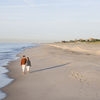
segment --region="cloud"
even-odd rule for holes
[[[35,7],[46,7],[50,5],[48,4],[37,4],[35,3],[30,0],[24,0],[25,3],[29,6],[34,8]]]
[[[20,0],[19,2],[18,0],[19,4],[10,4],[4,5],[6,4],[1,5],[0,3],[0,8],[22,8],[31,7],[33,8],[46,7],[50,5],[46,4],[36,4],[29,0],[23,0],[23,4],[20,4]]]
[[[82,2],[76,1],[78,2],[72,2],[68,0],[65,1],[67,2],[63,2],[66,0],[62,0],[62,2],[52,2],[54,1],[50,2],[46,3],[47,2],[41,3],[35,3],[34,0],[20,0],[22,1],[16,0],[18,1],[14,0],[18,3],[16,4],[9,4],[5,5],[4,3],[4,5],[0,5],[0,8],[23,8],[30,7],[35,8],[48,7],[62,7],[63,6],[70,7],[70,6],[74,7],[78,6],[76,7],[80,6],[84,6],[83,7],[90,5],[92,5],[90,6],[94,5],[94,2],[88,2],[84,1]],[[97,5],[97,2],[95,2],[95,5]],[[21,5],[20,2],[23,2]],[[11,2],[13,0],[9,1]],[[56,1],[57,1],[58,0],[56,0]],[[88,0],[88,1],[89,1],[90,0]]]
[[[0,8],[23,8],[28,7],[37,8],[44,7],[57,6],[62,6],[66,4],[34,4],[26,3],[28,4],[18,5],[0,5]]]
[[[24,8],[28,6],[25,5],[9,5],[5,6],[7,5],[3,5],[1,6],[0,7],[1,8]]]
[[[29,0],[24,0],[24,1],[27,5],[32,6],[34,4]]]

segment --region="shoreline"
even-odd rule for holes
[[[100,64],[98,59],[100,59],[100,57],[95,55],[91,55],[79,54],[75,52],[72,52],[68,50],[65,50],[46,45],[42,45],[42,46],[35,48],[34,47],[29,49],[29,48],[19,54],[18,55],[18,56],[22,56],[24,54],[28,55],[31,59],[32,63],[31,73],[28,73],[24,75],[23,76],[21,72],[21,68],[19,65],[20,59],[17,59],[17,60],[10,63],[7,68],[11,71],[8,74],[10,77],[15,79],[12,83],[1,89],[9,95],[3,100],[34,100],[32,99],[37,100],[67,100],[65,99],[72,100],[90,100],[93,98],[96,100],[100,99],[99,95],[100,91],[98,90],[100,82],[99,76],[100,74],[99,70],[100,70],[99,66]],[[95,64],[95,68],[94,66]],[[97,95],[98,93],[98,97]]]
[[[3,74],[7,75],[7,78],[12,79],[12,81],[2,88],[1,89],[2,92],[6,94],[6,97],[3,99],[2,100],[6,99],[8,96],[8,95],[4,89],[7,87],[8,87],[14,83],[15,81],[16,83],[16,77],[15,77],[11,75],[12,69],[11,67],[10,69],[11,64],[17,61],[19,58],[13,61],[11,61],[7,64],[9,65],[3,66],[4,67],[8,70],[8,72]],[[16,57],[19,57],[17,53]],[[23,51],[22,50],[22,52],[23,52]],[[20,53],[19,52],[19,54],[20,54]]]
[[[9,71],[3,74],[7,75],[7,78],[12,79],[12,81],[3,87],[1,88],[1,92],[2,92],[7,96],[2,99],[2,100],[6,99],[8,96],[8,95],[5,90],[5,88],[10,86],[11,85],[15,82],[16,82],[16,77],[12,76],[12,68],[10,67],[13,63],[17,62],[20,58],[20,54],[26,50],[31,48],[29,47],[30,48],[26,48],[18,53],[16,56],[16,60],[15,58],[11,61],[9,61],[7,65],[3,66],[1,66],[5,68]],[[34,47],[30,47],[33,48],[34,48]],[[34,46],[36,47],[38,46]]]

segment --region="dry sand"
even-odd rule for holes
[[[85,53],[90,54],[100,55],[100,44],[96,43],[98,44],[94,43],[52,43],[54,44],[50,44],[48,45],[53,46],[58,48],[70,50],[70,51],[81,52]]]
[[[85,53],[74,52],[67,50],[56,48],[51,46],[43,45],[42,46],[25,50],[24,52],[19,55],[20,57],[24,54],[30,57],[32,64],[31,72],[24,75],[21,72],[20,59],[9,64],[8,68],[9,68],[11,72],[10,71],[9,76],[14,78],[15,80],[13,83],[2,89],[8,94],[7,98],[4,99],[7,100],[100,100],[100,56],[96,55],[89,54]]]

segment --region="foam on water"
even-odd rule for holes
[[[0,100],[4,99],[6,96],[6,94],[0,91]]]
[[[16,55],[22,51],[27,48],[35,47],[39,45],[28,44],[30,43],[27,44],[23,43],[25,44],[13,43],[8,43],[10,44],[6,43],[0,43],[0,88],[2,88],[9,84],[14,80],[10,78],[8,78],[8,77],[5,73],[9,72],[9,70],[5,67],[2,66],[6,66],[10,61],[15,60],[17,59]],[[0,100],[4,99],[6,96],[6,94],[1,91],[0,92]]]

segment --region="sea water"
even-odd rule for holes
[[[27,48],[30,48],[38,46],[39,45],[28,43],[0,43],[0,100],[4,99],[6,96],[6,94],[5,93],[1,91],[1,87],[2,88],[9,84],[14,80],[10,78],[9,78],[6,73],[10,71],[5,67],[3,66],[7,66],[7,65],[9,62],[17,59],[16,55],[22,51]]]

